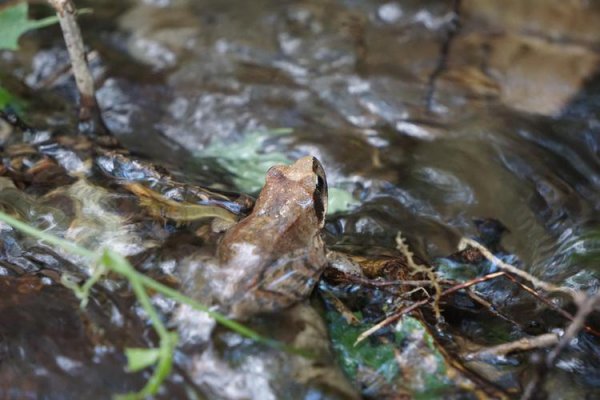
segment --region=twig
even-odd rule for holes
[[[345,320],[348,325],[357,325],[361,322],[344,303],[336,296],[332,293],[328,291],[321,291],[321,295],[325,301],[332,305],[335,309]]]
[[[521,397],[521,400],[530,400],[535,397],[535,394],[540,392],[540,389],[549,369],[553,367],[556,360],[562,351],[573,338],[577,335],[584,325],[585,321],[589,314],[595,310],[600,304],[600,292],[592,296],[589,296],[583,301],[579,305],[578,311],[573,320],[555,347],[546,357],[544,362],[539,363],[534,376],[528,383]]]
[[[560,353],[564,348],[579,332],[584,326],[586,318],[600,305],[600,293],[598,293],[593,296],[589,296],[585,301],[580,304],[577,313],[557,345],[548,355],[546,359],[546,366],[551,367]]]
[[[459,250],[463,250],[470,246],[475,248],[480,251],[483,256],[503,270],[530,282],[534,288],[544,290],[548,292],[555,292],[567,294],[573,299],[578,308],[577,314],[572,318],[567,312],[561,312],[562,315],[572,320],[564,334],[560,339],[553,350],[546,357],[545,362],[539,364],[535,374],[526,387],[521,397],[521,400],[528,400],[534,397],[539,391],[545,377],[550,368],[553,367],[556,360],[561,352],[574,337],[583,329],[596,333],[593,329],[585,326],[585,322],[587,318],[600,304],[600,293],[593,295],[588,295],[587,293],[563,286],[555,285],[544,281],[512,265],[506,263],[495,256],[486,248],[474,240],[463,238],[459,244]],[[530,293],[534,294],[538,299],[544,299],[535,292],[527,289]]]
[[[491,313],[495,316],[511,324],[520,329],[522,329],[521,325],[517,322],[495,309],[495,306],[491,303],[483,298],[478,294],[471,288],[468,288],[466,291],[467,294],[472,300],[486,308]]]
[[[37,89],[43,89],[48,88],[55,84],[59,80],[71,75],[73,71],[71,63],[70,62],[57,69],[51,74],[40,82],[34,87]],[[97,51],[91,51],[86,54],[86,59],[88,63],[93,63],[99,56]]]
[[[432,286],[435,284],[429,280],[377,280],[365,278],[358,276],[350,274],[345,274],[345,278],[349,281],[367,286],[376,287],[404,286],[415,286],[419,287],[426,286]],[[446,283],[446,281],[442,281],[442,283]]]
[[[585,294],[569,288],[548,283],[520,269],[501,260],[494,255],[486,248],[474,240],[466,238],[462,238],[458,246],[460,251],[465,250],[468,246],[475,248],[480,251],[483,256],[491,262],[498,266],[502,270],[522,278],[530,282],[535,288],[539,288],[549,292],[558,292],[567,294],[572,297],[577,304],[585,300]]]
[[[437,276],[432,267],[428,267],[424,265],[416,263],[414,260],[414,255],[405,241],[400,231],[398,231],[396,238],[397,249],[405,256],[408,266],[411,270],[411,274],[426,274],[435,290],[434,302],[434,306],[433,306],[436,318],[439,320],[441,316],[441,313],[439,305],[439,301],[441,296],[442,290],[438,280]]]
[[[546,333],[538,336],[522,338],[514,341],[505,343],[495,346],[488,347],[473,353],[467,355],[466,359],[470,361],[474,359],[480,359],[489,356],[503,356],[516,351],[525,351],[538,348],[545,348],[558,343],[559,341],[559,336],[555,333]]]
[[[80,29],[76,19],[76,7],[71,0],[47,0],[57,13],[67,48],[80,98],[79,123],[79,131],[88,134],[108,134],[108,130],[105,125],[95,96],[94,82],[86,60],[83,42]]]
[[[394,313],[377,324],[360,334],[354,344],[355,346],[380,329],[396,321],[406,314],[411,312],[420,307],[430,302],[432,298],[421,300],[414,303],[410,306]],[[447,289],[440,294],[440,298],[479,283],[505,275],[505,272],[502,271],[475,278]]]
[[[574,317],[572,314],[561,308],[548,299],[541,295],[533,289],[518,281],[514,277],[509,274],[506,274],[505,277],[513,282],[545,304],[550,308],[568,320],[573,321]],[[595,336],[600,337],[600,331],[597,330],[587,325],[583,327],[585,331]]]

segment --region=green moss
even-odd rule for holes
[[[348,376],[361,386],[360,377],[358,372],[362,369],[368,369],[375,372],[389,385],[389,389],[400,388],[409,392],[416,398],[423,399],[436,398],[454,387],[452,380],[448,376],[449,368],[442,354],[437,348],[437,344],[420,321],[411,317],[405,317],[401,323],[397,324],[393,335],[387,335],[385,340],[380,340],[376,337],[370,338],[355,346],[356,338],[370,326],[363,324],[355,326],[348,325],[343,317],[335,311],[329,311],[326,315],[334,347],[342,367]],[[360,320],[360,313],[355,314]]]
[[[337,353],[343,368],[347,375],[356,380],[356,373],[359,366],[365,366],[374,370],[383,375],[388,382],[395,378],[398,372],[398,366],[394,358],[394,344],[388,344],[384,345],[378,344],[373,344],[368,340],[355,347],[354,345],[355,341],[365,328],[364,326],[352,326],[347,324],[340,314],[332,312],[328,312],[327,318],[330,328],[330,333]]]

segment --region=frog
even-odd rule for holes
[[[218,244],[217,255],[219,266],[227,281],[221,296],[229,306],[231,316],[237,319],[288,308],[309,296],[327,264],[325,245],[320,232],[324,226],[327,209],[328,192],[325,171],[319,160],[313,156],[305,156],[290,165],[275,165],[267,171],[264,185],[250,214],[227,230]]]
[[[198,248],[188,253],[192,258],[200,254],[205,264],[217,264],[220,274],[206,273],[206,281],[213,281],[217,294],[208,296],[225,309],[230,309],[233,317],[249,317],[255,314],[287,308],[309,295],[327,264],[324,244],[319,232],[323,229],[327,208],[327,182],[323,166],[315,156],[305,156],[290,165],[275,165],[266,173],[265,184],[256,201],[247,196],[178,183],[167,170],[130,154],[116,142],[98,141],[85,137],[74,137],[58,135],[47,142],[25,146],[18,143],[8,149],[3,155],[9,168],[0,174],[26,185],[28,191],[40,197],[36,201],[48,205],[67,204],[65,200],[74,197],[71,188],[82,186],[93,188],[99,185],[106,196],[120,188],[118,204],[123,204],[122,199],[129,199],[129,205],[113,211],[126,217],[132,211],[138,220],[156,220],[153,237],[139,241],[146,246],[168,235],[171,230],[188,231],[185,225],[201,230],[209,225],[214,234],[208,241],[200,234],[198,243],[205,243],[208,256]],[[57,179],[39,186],[37,176],[51,171]],[[135,232],[145,239],[146,232],[136,230],[139,226],[125,226],[125,230]],[[73,210],[66,213],[79,221],[88,221]]]

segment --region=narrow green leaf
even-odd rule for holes
[[[28,20],[29,29],[27,30],[38,29],[52,25],[58,22],[59,20],[57,16],[50,16],[37,20]]]
[[[178,335],[174,332],[169,332],[164,325],[158,313],[151,303],[147,289],[151,289],[183,304],[190,305],[193,309],[206,312],[220,324],[242,335],[275,348],[306,357],[313,357],[310,353],[264,337],[255,331],[214,311],[177,291],[154,280],[135,270],[125,257],[111,250],[106,249],[99,254],[79,246],[73,243],[37,229],[5,213],[0,210],[0,222],[5,223],[26,234],[72,253],[86,258],[91,262],[99,264],[91,278],[82,286],[65,280],[66,286],[72,288],[79,298],[86,299],[93,284],[108,270],[121,275],[129,281],[138,301],[146,313],[160,339],[160,347],[154,349],[126,348],[129,370],[134,372],[150,366],[156,365],[152,375],[144,387],[139,392],[126,394],[114,397],[119,400],[132,400],[143,399],[156,393],[163,381],[167,378],[171,371],[173,362],[173,354],[178,342]]]
[[[128,363],[127,368],[129,372],[136,372],[153,365],[157,362],[160,355],[160,349],[156,348],[126,348],[125,351]]]
[[[78,255],[93,261],[97,258],[96,253],[87,249],[77,245],[71,241],[65,240],[46,232],[42,231],[3,212],[0,212],[0,221],[10,225],[13,227],[30,236],[44,241],[49,244],[61,248],[69,253]]]

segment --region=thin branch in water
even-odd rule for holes
[[[517,280],[512,276],[510,274],[506,274],[505,277],[513,282],[545,304],[550,308],[568,320],[573,321],[574,317],[572,314],[561,308],[545,297],[539,294],[538,292],[522,283]],[[600,331],[593,328],[586,324],[583,328],[585,331],[595,336],[600,337]]]
[[[327,303],[331,304],[334,308],[345,320],[348,325],[357,325],[361,322],[344,303],[336,296],[332,293],[328,291],[321,291],[321,295],[325,301]]]
[[[587,297],[584,301],[580,302],[578,311],[571,323],[552,351],[548,353],[544,361],[537,366],[535,375],[528,383],[521,397],[521,400],[530,400],[535,397],[535,394],[540,392],[542,386],[545,378],[548,372],[554,365],[558,357],[562,351],[575,336],[581,331],[584,326],[586,318],[595,310],[600,306],[600,293],[596,293],[595,295]]]
[[[505,356],[511,353],[521,351],[526,351],[539,348],[545,348],[557,344],[559,341],[559,335],[555,333],[547,333],[536,336],[523,338],[510,342],[505,343],[495,346],[488,347],[473,353],[468,354],[465,358],[470,361],[476,359],[483,359],[487,357],[492,357]]]
[[[430,302],[431,302],[432,298],[421,300],[414,303],[410,306],[395,312],[377,324],[360,334],[354,344],[355,346],[380,329],[391,324],[398,320],[404,315],[409,313]],[[506,273],[502,271],[475,278],[463,283],[461,283],[443,291],[439,296],[442,297],[488,280],[494,279],[498,277],[502,276]]]
[[[546,365],[551,368],[560,353],[564,348],[581,330],[584,326],[587,318],[600,304],[600,293],[590,296],[583,302],[579,306],[577,313],[557,345],[548,355],[546,359]]]
[[[35,87],[35,89],[46,89],[56,84],[56,82],[60,80],[70,76],[73,72],[72,64],[69,62],[57,69],[51,74],[47,77],[39,82]],[[85,57],[88,63],[92,63],[100,57],[97,51],[89,51]]]
[[[345,274],[345,279],[353,283],[357,283],[366,286],[374,287],[378,288],[382,287],[403,286],[414,286],[418,287],[427,286],[434,286],[434,282],[427,280],[378,280],[365,278],[358,276],[350,274]]]
[[[570,288],[562,286],[558,286],[544,281],[520,269],[501,260],[491,253],[488,249],[472,239],[462,238],[459,244],[459,250],[462,251],[469,247],[473,247],[480,251],[483,256],[502,270],[510,273],[531,282],[534,288],[539,288],[548,292],[557,292],[564,293],[572,297],[577,304],[578,304],[585,299],[586,295]]]
[[[502,270],[517,276],[531,283],[534,288],[543,290],[552,293],[563,293],[569,295],[573,300],[578,308],[577,314],[571,319],[569,314],[565,312],[560,313],[570,319],[571,322],[553,350],[546,356],[545,362],[539,363],[534,376],[527,385],[521,397],[522,400],[528,400],[534,397],[540,390],[549,369],[553,367],[556,360],[561,352],[574,337],[583,329],[596,333],[594,329],[585,326],[585,322],[588,316],[600,306],[600,293],[593,295],[567,287],[553,284],[544,281],[514,266],[504,262],[491,253],[489,250],[474,240],[463,238],[459,244],[459,250],[464,250],[469,246],[478,249],[484,257],[496,265]],[[544,299],[536,292],[526,288],[529,293],[533,294],[540,299]]]
[[[423,292],[423,295],[427,297],[430,297],[430,295],[424,287],[417,287],[405,293],[401,295],[400,294],[400,298],[404,298],[408,299],[414,294],[419,292]]]
[[[478,303],[487,309],[490,313],[499,318],[507,322],[520,329],[523,329],[519,323],[507,316],[495,309],[495,306],[491,303],[483,298],[471,288],[467,288],[466,293],[474,302]]]

